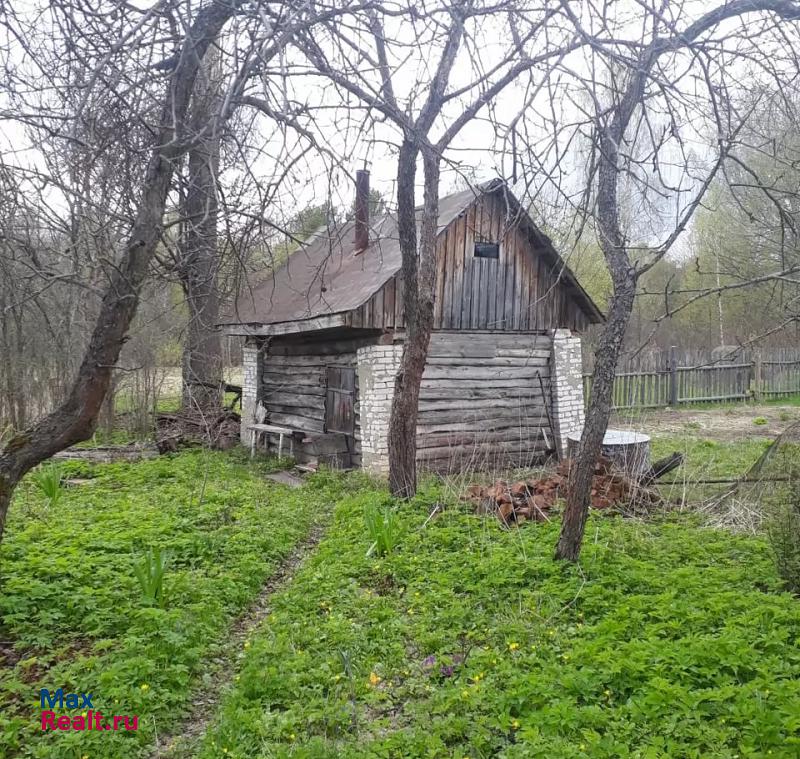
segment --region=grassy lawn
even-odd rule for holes
[[[0,554],[0,757],[50,757],[61,759],[109,759],[134,757],[153,742],[155,725],[162,734],[177,722],[189,704],[191,684],[220,650],[227,625],[254,597],[277,565],[308,533],[314,521],[329,518],[330,505],[340,492],[332,478],[303,493],[265,481],[262,472],[234,454],[194,452],[131,464],[90,465],[73,462],[63,465],[68,475],[90,478],[88,483],[68,488],[56,507],[49,506],[29,476],[21,486],[12,505],[8,527]],[[138,715],[138,732],[41,732],[39,688],[69,692],[94,693],[93,707],[107,715]],[[168,548],[173,557],[164,582],[166,608],[145,603],[133,569],[149,547]]]
[[[402,533],[399,548],[385,558],[368,557],[363,508],[385,497],[370,491],[340,500],[324,543],[290,585],[273,600],[273,616],[245,645],[243,664],[203,745],[178,755],[203,757],[560,757],[798,757],[800,750],[800,604],[781,591],[764,542],[697,527],[684,517],[645,523],[593,515],[580,568],[556,564],[551,558],[559,524],[552,522],[504,532],[495,519],[475,516],[455,504],[425,525],[430,505],[442,497],[433,485],[414,502],[399,509]]]
[[[369,555],[364,508],[389,504],[386,494],[359,476],[316,475],[306,488],[292,490],[263,480],[270,463],[253,466],[238,453],[190,452],[131,464],[64,464],[69,474],[92,480],[68,489],[57,507],[50,506],[30,479],[18,490],[0,560],[0,757],[119,759],[149,755],[157,735],[178,731],[195,695],[219,687],[212,664],[231,648],[224,633],[315,521],[331,522],[324,540],[270,604],[271,614],[240,647],[236,670],[206,733],[178,744],[164,759],[323,757],[624,757],[659,758],[800,757],[800,603],[781,589],[764,541],[703,528],[690,513],[658,515],[649,523],[596,514],[591,517],[580,567],[552,562],[558,520],[505,531],[494,518],[474,516],[435,480],[413,501],[399,508],[399,547],[384,557]],[[675,480],[735,476],[744,472],[769,444],[763,440],[712,441],[686,434],[654,438],[654,458],[681,449],[688,461]],[[94,693],[94,707],[107,715],[138,715],[139,731],[42,733],[39,688]],[[144,602],[133,568],[149,547],[169,548],[173,559],[165,580],[166,608]],[[431,506],[444,505],[429,521]]]
[[[722,483],[702,483],[701,480],[733,479],[744,476],[772,442],[761,438],[742,439],[731,441],[718,441],[690,434],[680,435],[652,435],[652,459],[656,460],[677,451],[684,455],[684,465],[663,478],[666,483],[660,483],[659,488],[663,496],[671,501],[684,501],[691,503],[711,497],[722,492],[727,486]]]

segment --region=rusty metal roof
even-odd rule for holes
[[[402,268],[396,214],[388,213],[370,223],[370,246],[360,254],[355,254],[355,226],[352,220],[319,232],[302,248],[298,250],[271,276],[267,276],[238,297],[231,312],[221,318],[221,325],[271,325],[345,313],[361,306]],[[441,198],[439,202],[438,233],[443,230],[481,194],[495,191],[505,186],[500,179]],[[552,252],[564,268],[563,274],[568,284],[578,288],[575,293],[579,299],[589,301],[584,305],[589,315],[603,317],[550,245]],[[527,222],[534,225],[528,216]]]

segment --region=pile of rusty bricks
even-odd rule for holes
[[[549,519],[548,512],[554,508],[560,498],[566,498],[570,463],[569,458],[561,463],[552,473],[539,478],[514,481],[497,480],[490,487],[474,483],[467,490],[463,497],[474,504],[478,513],[495,513],[503,524],[510,525],[527,521],[545,521]],[[635,498],[645,497],[650,502],[655,495],[614,467],[608,459],[600,457],[595,466],[591,491],[591,504],[593,508],[604,509],[629,503]]]

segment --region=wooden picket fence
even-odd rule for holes
[[[716,349],[712,351],[683,351],[673,348],[669,351],[653,352],[622,364],[615,378],[612,403],[616,409],[653,408],[685,404],[750,400],[766,400],[800,393],[800,351],[788,349],[754,353]],[[591,393],[591,371],[583,374],[584,396],[587,404]]]

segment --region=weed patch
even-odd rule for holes
[[[0,555],[0,756],[129,759],[153,745],[155,728],[162,733],[178,722],[195,688],[214,686],[198,682],[206,661],[218,651],[228,625],[246,607],[291,548],[308,534],[314,520],[326,518],[328,504],[342,492],[338,478],[318,474],[314,488],[293,490],[265,481],[260,474],[270,463],[253,466],[237,455],[196,451],[132,463],[94,464],[67,461],[60,466],[64,476],[93,477],[92,488],[66,488],[61,492],[58,510],[47,507],[48,495],[30,477],[18,488]],[[39,728],[39,688],[94,693],[94,707],[106,714],[139,715],[138,732],[43,733]]]
[[[615,518],[592,516],[580,568],[551,560],[559,525],[554,521],[505,532],[495,519],[468,515],[452,505],[426,524],[430,503],[442,497],[435,486],[397,512],[405,536],[393,552],[380,558],[365,555],[371,538],[363,532],[363,509],[384,504],[380,493],[363,493],[339,502],[333,524],[318,550],[288,588],[273,599],[273,613],[252,638],[234,689],[224,701],[216,722],[193,757],[263,757],[731,757],[796,756],[800,750],[800,607],[792,596],[783,593],[764,541],[694,527],[676,519],[646,524]]]

